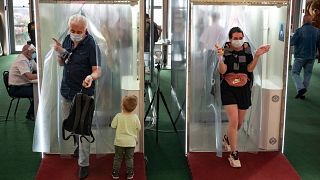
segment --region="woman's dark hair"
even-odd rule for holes
[[[235,27],[231,28],[228,34],[230,40],[231,38],[232,40],[232,34],[235,33],[242,33],[243,37],[244,35],[244,34],[242,30],[240,30],[242,29],[238,27]]]

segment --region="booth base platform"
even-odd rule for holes
[[[240,152],[239,156],[242,166],[241,168],[233,168],[231,167],[227,158],[230,153],[223,153],[223,157],[217,157],[216,153],[210,152],[193,152],[188,154],[188,160],[189,166],[193,180],[210,180],[214,179],[229,180],[272,180],[300,180],[301,178],[281,152],[262,152],[256,153]]]
[[[78,173],[79,169],[78,164],[78,158],[69,156],[68,157],[64,157],[59,154],[57,155],[45,155],[42,161],[36,177],[37,180],[79,180]],[[85,180],[105,180],[112,179],[111,172],[112,174],[112,167],[114,154],[108,154],[104,155],[90,155],[90,162],[89,175]],[[134,158],[134,179],[146,180],[144,157],[143,153],[135,153]],[[120,172],[120,179],[126,179],[125,164],[123,159],[122,166]]]

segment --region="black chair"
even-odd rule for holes
[[[5,121],[7,121],[9,115],[10,109],[11,111],[12,102],[17,99],[18,100],[16,104],[15,113],[14,111],[14,116],[16,115],[17,109],[19,104],[20,98],[27,98],[25,97],[18,97],[14,96],[11,94],[9,88],[10,90],[9,81],[9,71],[4,71],[3,74],[3,81],[4,83],[8,94],[11,98],[10,104],[7,112],[6,119]],[[31,101],[30,98],[29,99],[28,97],[29,101]]]

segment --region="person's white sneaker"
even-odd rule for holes
[[[231,167],[238,168],[242,167],[241,166],[240,159],[239,161],[238,151],[237,151],[230,153],[230,154],[228,158],[229,162]]]
[[[224,135],[223,139],[223,143],[225,150],[225,151],[230,152],[231,150],[231,148],[227,135]]]

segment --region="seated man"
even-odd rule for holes
[[[35,73],[37,69],[36,64],[34,60],[36,56],[36,51],[35,47],[31,44],[32,45],[26,44],[28,45],[24,45],[22,49],[22,54],[18,55],[16,59],[11,66],[9,73],[9,90],[12,95],[18,97],[24,97],[29,98],[31,99],[31,103],[29,109],[27,113],[26,118],[30,120],[34,120],[34,116],[33,95],[33,89],[32,85],[31,80],[37,79],[37,74],[33,74]]]

